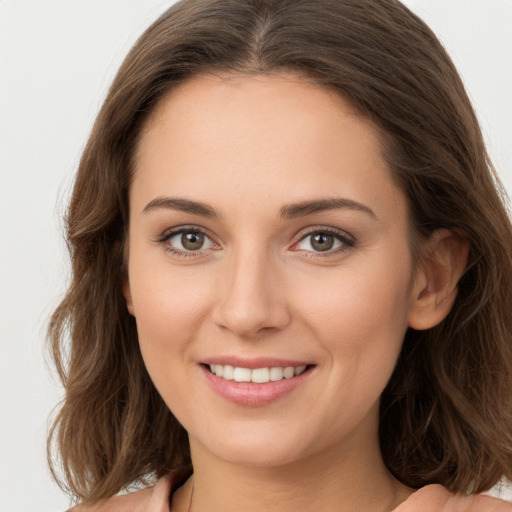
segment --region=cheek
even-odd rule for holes
[[[408,323],[409,301],[409,273],[407,264],[398,270],[377,264],[362,266],[364,268],[346,267],[324,280],[304,284],[293,292],[297,300],[297,307],[303,312],[302,317],[309,328],[323,344],[332,356],[333,365],[344,365],[347,372],[346,361],[352,361],[354,371],[362,366],[368,371],[376,370],[381,367],[393,367],[397,358]],[[307,294],[300,290],[311,290]]]
[[[174,363],[183,360],[185,350],[197,332],[208,309],[209,298],[205,290],[208,286],[203,277],[189,271],[170,273],[167,265],[139,265],[134,257],[130,264],[130,287],[137,326],[140,347],[149,370]]]

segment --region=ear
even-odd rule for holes
[[[129,237],[127,232],[123,243],[119,242],[116,246],[116,250],[122,252],[123,266],[123,274],[124,272],[122,289],[124,298],[125,298],[127,308],[130,314],[134,317],[134,310],[130,285],[128,271],[128,259]]]
[[[123,294],[126,301],[127,308],[129,312],[133,317],[134,315],[134,311],[131,292],[128,275],[126,276],[124,280],[123,287]]]
[[[458,282],[466,268],[470,242],[461,236],[446,229],[442,229],[433,233],[427,241],[423,251],[424,259],[419,263],[413,288],[412,299],[409,315],[409,326],[418,330],[428,329],[438,324],[448,315],[456,298]]]

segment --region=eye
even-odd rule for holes
[[[211,248],[213,244],[209,238],[203,233],[198,231],[185,231],[176,234],[169,238],[168,242],[172,245],[180,250],[189,251],[198,251],[198,250]]]
[[[166,234],[156,241],[162,244],[167,251],[179,256],[189,256],[196,252],[200,253],[201,252],[216,248],[217,244],[214,243],[211,238],[202,231],[196,228],[179,228],[166,233]]]
[[[354,240],[347,235],[336,230],[328,229],[323,229],[321,230],[316,230],[305,235],[292,247],[292,250],[305,251],[319,253],[326,253],[330,254],[343,251],[354,245]]]

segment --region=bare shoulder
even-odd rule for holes
[[[450,492],[440,485],[428,485],[415,492],[404,502],[392,512],[512,512],[512,503],[496,498],[491,497],[484,495],[472,495],[468,496],[456,495]]]

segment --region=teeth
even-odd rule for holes
[[[293,367],[287,367],[283,369],[283,377],[286,379],[292,378],[295,374],[294,369]]]
[[[230,365],[225,365],[223,368],[223,373],[222,377],[227,380],[233,380],[234,378],[234,367]],[[215,365],[218,366],[223,366],[221,365]]]
[[[251,372],[251,381],[255,383],[265,383],[270,381],[270,372],[269,368],[261,368],[259,369],[253,369]]]
[[[271,381],[278,381],[283,379],[283,368],[279,367],[271,367],[269,373],[269,377]]]
[[[209,369],[214,374],[227,380],[232,380],[239,382],[265,383],[278,381],[284,379],[288,379],[301,374],[306,370],[306,365],[295,367],[276,367],[252,369],[238,367],[234,367],[230,365],[220,365],[212,364]]]
[[[234,380],[237,382],[251,382],[251,370],[246,368],[235,367],[234,372]]]
[[[294,370],[294,375],[297,376],[304,372],[306,368],[306,365],[301,366],[297,367]]]

